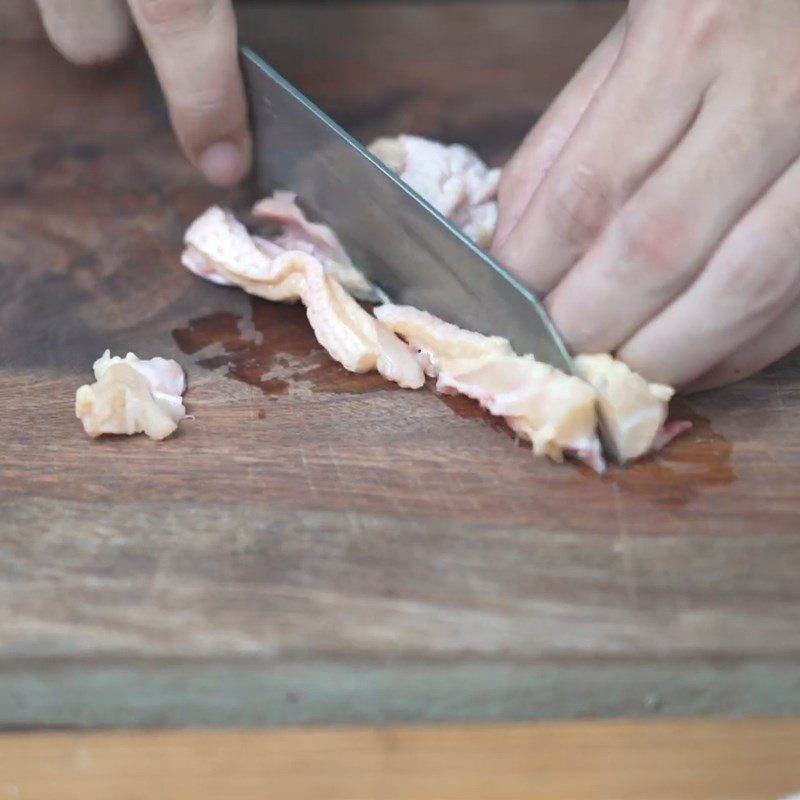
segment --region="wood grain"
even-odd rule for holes
[[[393,389],[375,376],[353,376],[330,362],[312,338],[301,308],[273,306],[196,280],[178,265],[181,235],[188,221],[212,201],[245,207],[253,189],[225,194],[204,185],[177,153],[150,75],[138,60],[98,72],[69,68],[43,45],[7,44],[0,53],[0,527],[0,726],[238,724],[316,722],[527,719],[603,714],[800,713],[800,500],[800,359],[796,354],[749,382],[676,404],[675,414],[695,420],[695,431],[654,459],[601,479],[584,470],[540,461],[469,401]],[[362,138],[403,129],[471,143],[499,163],[619,12],[621,3],[494,3],[281,5],[242,10],[245,37]],[[91,363],[105,348],[178,358],[188,371],[190,420],[164,444],[140,438],[88,441],[73,414],[74,390],[89,378]]]
[[[734,722],[589,723],[512,727],[404,729],[296,730],[273,733],[44,734],[0,737],[0,797],[33,800],[123,800],[167,797],[171,800],[260,800],[266,796],[290,800],[522,800],[674,800],[691,797],[706,800],[779,800],[800,789],[800,762],[797,757],[800,726],[798,721],[755,720]]]

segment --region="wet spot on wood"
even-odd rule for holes
[[[687,420],[692,422],[692,429],[672,442],[662,451],[647,457],[623,469],[614,469],[604,480],[617,483],[624,493],[642,497],[660,506],[679,508],[685,506],[704,489],[728,486],[737,479],[731,463],[733,445],[714,429],[709,419],[695,412],[685,400],[679,398],[672,403],[670,418],[676,420]]]

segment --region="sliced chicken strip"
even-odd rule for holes
[[[185,415],[182,397],[185,390],[185,378],[183,370],[175,361],[159,358],[140,360],[131,352],[125,358],[111,357],[108,350],[94,363],[95,384],[81,386],[76,393],[76,415],[81,421],[87,434],[94,437],[106,434],[123,434],[130,435],[143,432],[151,438],[159,440],[171,435]]]
[[[428,313],[408,306],[384,305],[375,310],[376,317],[391,330],[402,337],[420,353],[420,359],[429,375],[436,377],[438,391],[460,393],[475,399],[493,415],[505,417],[512,428],[523,438],[531,442],[537,455],[547,455],[560,462],[565,451],[602,472],[605,467],[596,433],[595,392],[588,384],[527,356],[516,356],[507,340],[463,330]]]
[[[380,324],[345,291],[334,277],[327,274],[321,262],[308,252],[282,249],[274,242],[252,237],[231,213],[215,207],[208,210],[190,226],[185,236],[184,266],[207,279],[223,279],[254,295],[276,302],[304,302],[310,322],[318,340],[334,359],[353,372],[377,371],[405,388],[419,388],[425,383],[422,369],[403,343],[387,330],[381,331]]]
[[[484,335],[462,329],[455,325],[444,321],[427,312],[408,306],[385,304],[375,309],[375,315],[385,326],[433,359],[437,365],[441,359],[473,359],[480,360],[515,355],[509,342],[501,337]]]
[[[277,246],[285,250],[300,250],[315,256],[322,264],[327,274],[332,275],[352,296],[365,300],[375,300],[376,296],[372,286],[354,265],[335,233],[327,225],[310,222],[297,203],[296,194],[278,190],[273,196],[262,199],[253,207],[252,212],[257,219],[278,224],[282,229],[282,234],[270,240]]]

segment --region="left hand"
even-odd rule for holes
[[[800,345],[800,2],[792,0],[750,0],[631,0],[627,15],[602,44],[532,132],[505,171],[500,191],[500,222],[493,250],[500,260],[546,299],[555,322],[575,352],[617,351],[620,358],[649,379],[693,389],[725,384],[756,372]]]
[[[238,60],[236,19],[232,0],[34,0],[0,0],[0,39],[7,33],[18,35],[34,33],[38,28],[34,5],[39,8],[43,30],[54,46],[71,62],[83,65],[94,65],[116,60],[128,51],[137,28],[151,57],[163,90],[177,138],[186,155],[212,183],[225,186],[241,182],[249,173],[251,160],[251,142],[243,84]]]

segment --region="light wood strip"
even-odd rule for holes
[[[284,800],[564,800],[778,800],[800,789],[800,720],[714,721],[576,723],[527,726],[330,729],[299,729],[264,732],[37,733],[0,736],[0,797],[30,800],[136,800],[147,798],[178,800],[262,800],[275,797]]]

